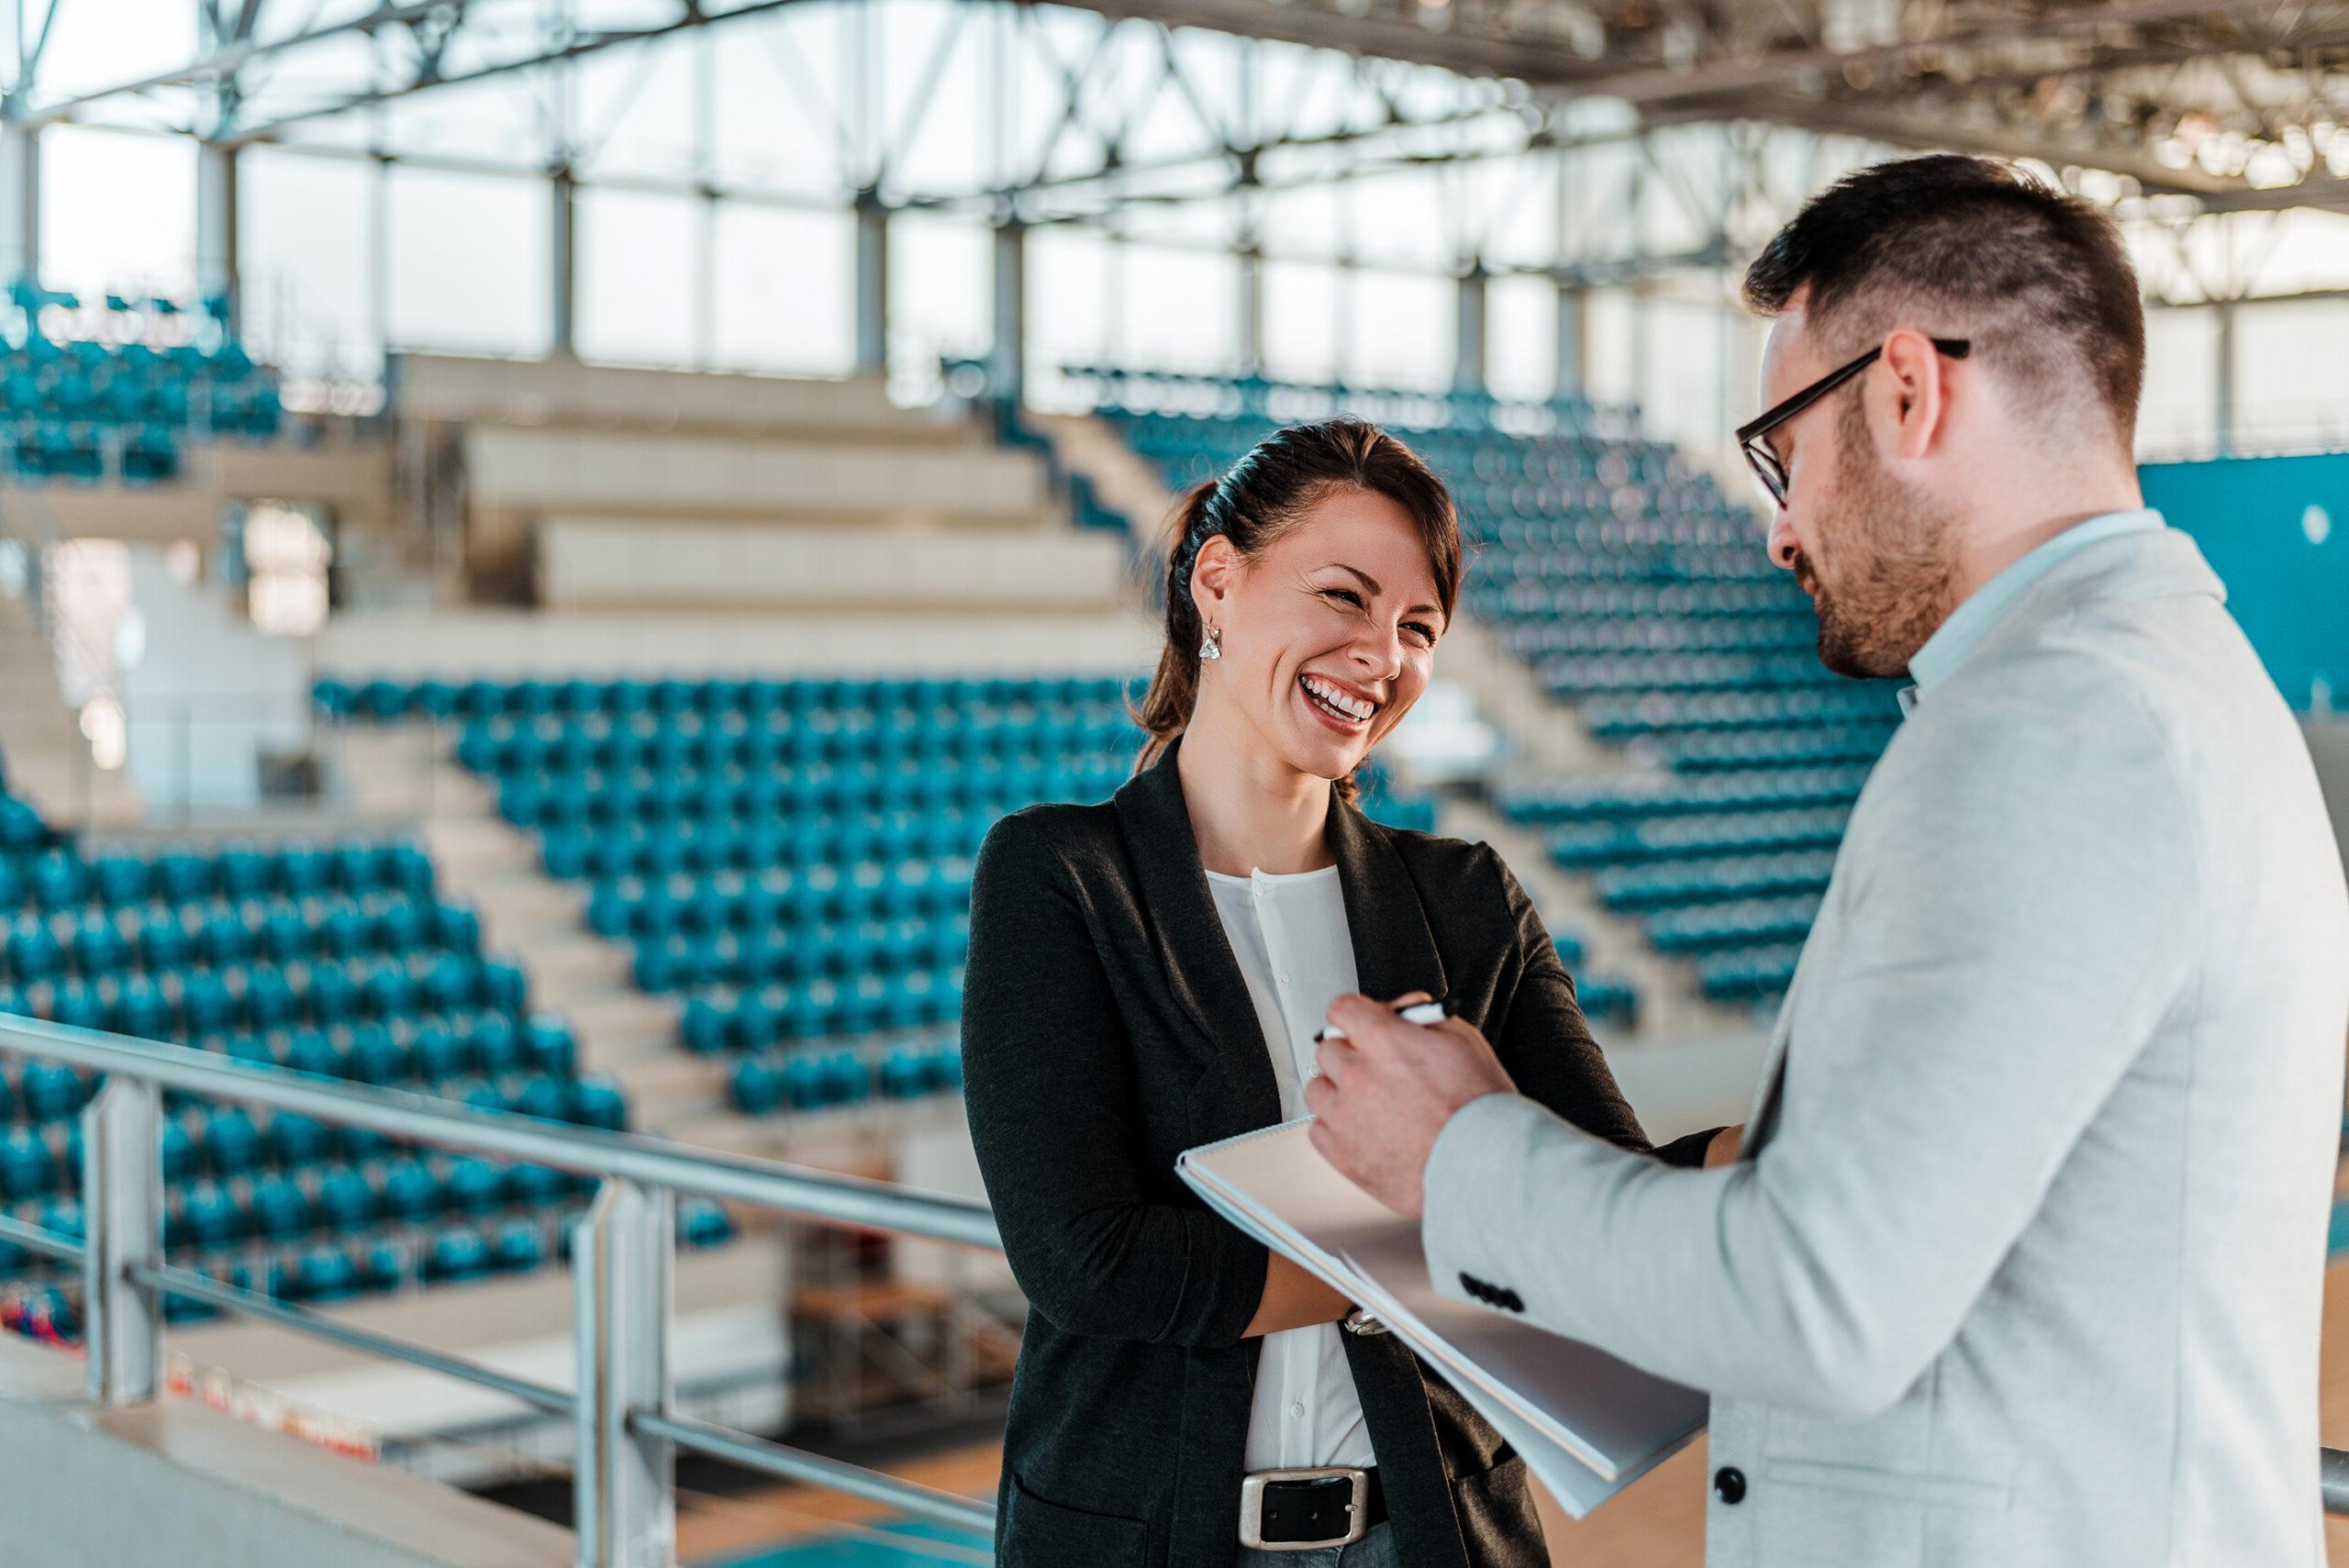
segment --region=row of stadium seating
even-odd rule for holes
[[[283,424],[283,407],[275,373],[256,364],[228,329],[225,301],[211,301],[195,314],[167,301],[108,297],[103,315],[83,311],[79,298],[20,277],[8,286],[6,332],[0,339],[0,465],[27,479],[96,481],[112,474],[132,484],[170,481],[181,472],[183,439],[192,435],[273,438]]]
[[[907,710],[942,723],[951,716],[967,722],[1011,709],[1074,706],[1094,710],[1124,701],[1131,683],[1123,676],[872,677],[611,678],[406,680],[381,677],[355,682],[328,674],[315,683],[315,704],[325,717],[378,722],[524,718],[702,715],[749,722],[777,715],[876,715]]]
[[[1556,698],[1575,706],[1596,738],[1626,747],[1647,768],[1604,779],[1525,784],[1496,790],[1496,805],[1511,818],[1545,834],[1561,867],[1592,874],[1602,903],[1639,921],[1658,951],[1692,960],[1700,989],[1722,1002],[1766,1002],[1785,988],[1856,795],[1898,720],[1890,684],[1844,681],[1816,658],[1816,620],[1805,594],[1765,559],[1754,513],[1676,454],[1637,435],[1633,420],[1455,400],[1415,406],[1433,412],[1427,422],[1386,418],[1452,486],[1472,549],[1464,603]],[[1215,395],[1190,378],[1086,373],[1099,386],[1100,413],[1175,489],[1219,473],[1279,421],[1338,407],[1326,390],[1233,385]],[[1377,397],[1355,400],[1376,417]]]
[[[1139,681],[1120,676],[1059,675],[1025,678],[452,682],[320,681],[316,694],[322,716],[358,723],[426,719],[457,724],[456,759],[491,782],[506,820],[537,835],[550,873],[589,883],[587,922],[598,934],[630,946],[639,987],[683,996],[682,1044],[694,1052],[748,1055],[736,1096],[742,1106],[802,1106],[824,1068],[776,1066],[771,1084],[762,1057],[781,1047],[949,1025],[959,1017],[973,859],[999,816],[1039,800],[1103,800],[1129,777],[1142,738],[1126,706]],[[1393,826],[1432,828],[1433,801],[1398,798],[1376,767],[1364,771],[1364,808]],[[1591,1010],[1623,1018],[1637,1007],[1629,987],[1601,981],[1587,987]],[[863,1073],[890,1092],[885,1062]]]
[[[938,1091],[959,1091],[962,1082],[961,1051],[950,1042],[923,1049],[907,1046],[891,1047],[877,1062],[869,1062],[852,1050],[746,1055],[735,1062],[729,1089],[735,1107],[757,1116],[782,1108],[803,1111],[862,1102],[877,1094],[890,1099],[912,1099]]]
[[[27,802],[6,796],[0,820],[18,826],[0,852],[0,1010],[197,1047],[236,1061],[437,1095],[472,1106],[613,1130],[629,1125],[627,1100],[617,1084],[579,1074],[577,1043],[562,1018],[531,1010],[523,971],[482,951],[479,916],[438,894],[432,862],[415,843],[365,841],[93,848],[51,832]],[[170,1092],[161,1132],[166,1246],[173,1260],[307,1301],[540,1266],[563,1221],[584,1202],[583,1183],[543,1167],[424,1153],[376,1134]],[[83,1108],[96,1086],[90,1075],[51,1061],[0,1058],[0,1210],[46,1229],[78,1234]],[[18,1304],[52,1291],[56,1308],[39,1320],[70,1325],[80,1283],[48,1260],[0,1245],[0,1296]],[[725,1220],[698,1220],[707,1240]]]
[[[61,851],[27,860],[0,859],[0,911],[17,911],[29,900],[47,909],[90,902],[119,909],[159,900],[183,903],[206,898],[245,899],[275,895],[297,899],[327,895],[361,895],[382,892],[423,893],[431,886],[432,869],[427,854],[413,843],[361,841],[325,845],[300,842],[265,847],[240,843],[134,853]],[[34,843],[47,843],[50,838],[28,803],[12,799],[9,804],[32,816]]]

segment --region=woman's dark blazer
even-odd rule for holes
[[[1002,819],[987,836],[976,867],[962,1031],[968,1118],[1009,1264],[1031,1304],[1007,1420],[996,1553],[1005,1568],[1227,1568],[1235,1561],[1242,1463],[1260,1341],[1241,1339],[1266,1280],[1266,1250],[1205,1208],[1174,1173],[1182,1151],[1278,1122],[1278,1088],[1254,1007],[1211,901],[1171,751],[1101,806],[1036,806]],[[1557,951],[1525,895],[1489,847],[1384,828],[1341,803],[1329,818],[1361,989],[1375,997],[1427,990],[1483,1030],[1521,1091],[1593,1134],[1631,1148],[1650,1147],[1593,1042]],[[1345,1349],[1375,1449],[1402,1562],[1413,1568],[1543,1568],[1548,1562],[1520,1459],[1394,1336],[1346,1337]],[[1705,1134],[1658,1152],[1696,1164]]]

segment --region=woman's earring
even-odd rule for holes
[[[1206,630],[1205,639],[1197,654],[1202,662],[1219,660],[1222,657],[1219,645],[1220,628],[1210,625]]]

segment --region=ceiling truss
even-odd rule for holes
[[[1779,0],[1772,6],[1688,0],[1072,0],[1097,18],[1089,42],[1070,52],[1068,29],[1039,27],[1037,7],[1009,0],[960,0],[921,65],[922,90],[899,107],[856,102],[857,70],[807,83],[804,99],[828,95],[841,132],[828,195],[1022,223],[1119,226],[1132,214],[1407,170],[1441,172],[1503,157],[1570,162],[1582,150],[1633,142],[1642,149],[1631,199],[1676,205],[1693,220],[1686,243],[1623,249],[1563,239],[1546,271],[1594,276],[1732,253],[1804,194],[1775,183],[1763,150],[1775,135],[1889,149],[1945,148],[2032,160],[2132,217],[2183,228],[2221,215],[2349,208],[2349,1],[2206,0]],[[583,60],[724,25],[752,30],[787,10],[841,0],[406,0],[322,13],[318,0],[196,0],[198,51],[183,66],[132,80],[50,91],[43,52],[62,14],[107,0],[21,0],[0,86],[0,128],[103,123],[192,135],[217,147],[315,144],[321,152],[443,166],[487,166],[495,160],[311,135],[428,93],[505,79],[537,95]],[[1046,82],[1055,103],[1039,137],[999,106],[1001,154],[984,178],[941,183],[905,174],[934,89],[962,51],[985,55],[1001,84],[1007,57],[1026,61],[1025,94]],[[1260,95],[1197,78],[1175,38],[1183,28],[1323,50],[1352,106],[1334,122],[1304,128]],[[596,177],[559,125],[515,167]],[[678,187],[788,203],[827,195],[716,181],[705,170],[678,172]],[[1484,219],[1466,203],[1445,222],[1458,268],[1478,265]],[[1186,115],[1195,132],[1172,151],[1136,144],[1146,117]],[[1418,89],[1431,65],[1454,73],[1453,91],[1431,97]],[[1719,129],[1697,152],[1676,150],[1675,133],[1697,125]]]

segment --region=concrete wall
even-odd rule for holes
[[[82,1400],[83,1364],[65,1354],[9,1337],[0,1340],[0,1562],[27,1568],[568,1568],[573,1554],[570,1532],[434,1483],[329,1453],[180,1398],[125,1410],[95,1410]]]
[[[487,513],[569,510],[639,515],[748,517],[822,522],[903,517],[1033,527],[1050,505],[1042,471],[1033,455],[966,443],[941,448],[875,441],[854,443],[795,431],[791,439],[484,425],[469,428],[465,439],[467,484],[477,527]]]
[[[1106,608],[1142,600],[1141,586],[1128,580],[1123,539],[1111,533],[1062,529],[979,534],[928,529],[883,529],[551,516],[538,528],[538,579],[540,602],[549,607],[682,606],[751,608],[791,606],[836,611],[859,606],[911,614],[991,608]]]
[[[880,376],[831,380],[584,365],[575,360],[525,361],[423,354],[396,355],[391,368],[397,407],[405,418],[449,421],[717,429],[789,428],[889,432],[936,426],[934,417],[892,407]]]

